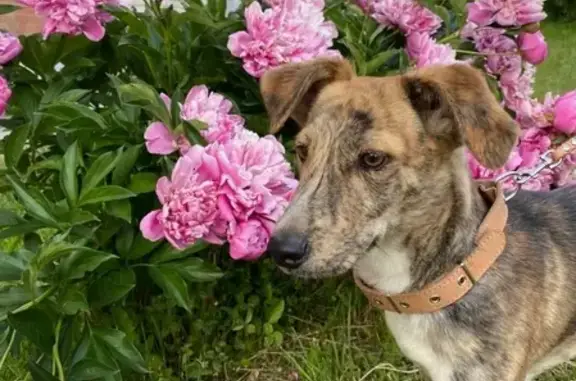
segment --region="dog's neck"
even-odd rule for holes
[[[451,270],[467,256],[471,253],[475,236],[478,228],[487,212],[488,207],[459,157],[455,157],[452,174],[452,178],[447,181],[448,187],[437,194],[431,194],[423,199],[422,195],[400,213],[402,220],[396,227],[390,229],[378,243],[356,263],[357,274],[367,284],[385,293],[392,294],[421,289],[425,285],[438,279]]]

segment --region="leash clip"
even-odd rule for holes
[[[554,169],[563,163],[565,155],[556,160],[554,160],[554,156],[555,150],[547,150],[544,154],[540,155],[538,164],[530,170],[519,170],[506,172],[496,178],[495,181],[500,183],[512,177],[513,185],[513,189],[508,192],[504,195],[504,199],[507,201],[514,197],[518,192],[522,186],[532,179],[538,176],[539,173],[546,169]]]

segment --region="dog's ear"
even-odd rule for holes
[[[502,108],[490,90],[485,78],[481,72],[469,65],[463,63],[448,65],[427,67],[406,75],[402,78],[404,90],[413,107],[426,124],[426,118],[436,112],[443,112],[455,120],[456,130],[449,131],[451,139],[458,139],[459,144],[465,143],[471,152],[481,164],[488,168],[494,169],[502,167],[506,162],[517,140],[519,132],[518,126],[508,113]]]
[[[269,130],[272,134],[277,133],[283,126],[287,119],[291,117],[302,129],[306,123],[309,111],[322,88],[331,82],[351,79],[354,75],[353,67],[346,59],[331,59],[323,58],[301,63],[286,64],[277,68],[267,71],[260,80],[260,88],[266,110],[269,116],[271,125]]]

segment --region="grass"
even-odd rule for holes
[[[535,92],[538,97],[542,97],[546,92],[551,91],[558,94],[563,94],[564,92],[576,89],[576,48],[576,23],[548,23],[544,22],[542,29],[549,46],[549,58],[542,64],[538,68],[535,87]]]
[[[229,379],[241,381],[415,381],[422,380],[413,365],[402,356],[387,330],[382,314],[369,308],[364,298],[349,279],[328,280],[302,300],[297,309],[288,309],[286,313],[291,321],[292,331],[286,334],[284,345],[278,350],[259,353],[252,359],[250,368],[238,370],[239,377]],[[544,23],[543,30],[549,43],[550,55],[548,60],[539,67],[536,84],[536,95],[541,97],[548,91],[561,94],[576,87],[576,48],[576,24]],[[23,381],[26,377],[24,360],[9,357],[0,375],[0,381]],[[576,381],[576,368],[568,364],[557,368],[540,377],[538,381]],[[0,250],[10,249],[18,244],[18,240],[2,240],[0,244]],[[0,194],[0,208],[13,206],[13,201],[6,196]]]

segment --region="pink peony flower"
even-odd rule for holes
[[[164,93],[162,93],[159,95],[161,99],[164,103],[167,109],[168,110],[170,111],[171,109],[172,101],[170,97],[166,94]]]
[[[184,103],[181,108],[181,119],[189,121],[198,120],[208,125],[208,129],[201,131],[202,136],[210,143],[218,141],[221,142],[231,139],[244,127],[244,122],[243,118],[237,115],[229,114],[233,107],[233,103],[223,96],[214,92],[210,92],[206,86],[200,85],[192,88],[187,95]]]
[[[278,208],[284,209],[288,199],[287,194],[297,186],[297,182],[294,178],[289,165],[284,156],[284,148],[272,135],[261,138],[246,134],[246,139],[234,139],[224,143],[215,143],[207,147],[207,152],[216,157],[222,171],[220,191],[221,195],[219,204],[224,218],[233,226],[239,221],[246,221],[254,215],[265,216],[274,216]]]
[[[468,14],[468,20],[480,26],[486,26],[495,23],[501,26],[519,26],[541,21],[547,16],[543,11],[543,0],[478,0],[467,4]]]
[[[185,154],[191,146],[186,137],[179,133],[172,131],[161,122],[157,121],[150,124],[146,130],[144,136],[147,149],[149,153],[160,155],[167,155],[179,150],[181,154]],[[172,101],[170,97],[161,92],[160,97],[170,113]]]
[[[273,2],[274,6],[264,11],[258,2],[253,2],[245,9],[246,31],[241,31],[230,35],[228,42],[228,48],[233,55],[243,60],[243,67],[252,76],[259,77],[268,69],[290,62],[300,62],[323,56],[340,56],[339,52],[331,49],[333,39],[337,37],[337,30],[333,23],[324,20],[323,10],[324,0],[282,0]]]
[[[535,79],[535,67],[527,62],[524,66],[524,70],[520,76],[516,79],[512,78],[508,81],[506,77],[500,81],[500,86],[504,99],[504,105],[516,113],[517,120],[521,121],[525,119],[525,117],[534,111],[532,96],[533,94],[533,86]]]
[[[500,42],[504,37],[505,30],[501,28],[485,27],[479,27],[472,23],[468,23],[461,33],[465,38],[469,38],[473,40],[476,48],[480,52],[495,52],[495,47],[502,43]]]
[[[543,35],[540,31],[536,32],[537,33],[520,32],[517,39],[519,48],[521,52],[524,59],[528,62],[532,64],[537,65],[543,62],[547,58],[548,52],[548,47]]]
[[[146,147],[149,153],[161,155],[167,155],[173,153],[178,147],[174,134],[161,122],[153,122],[147,128],[144,135]]]
[[[566,156],[562,163],[557,167],[553,169],[553,176],[554,178],[553,183],[558,186],[576,185],[576,180],[574,177],[574,169],[576,166],[576,154],[572,154]]]
[[[22,45],[17,37],[9,33],[5,32],[0,32],[0,65],[4,65],[19,55],[23,48]]]
[[[425,7],[421,5],[415,0],[368,0],[359,3],[367,12],[371,16],[377,21],[388,27],[396,27],[406,34],[417,33],[434,34],[440,27],[442,22],[441,18]]]
[[[531,168],[537,164],[541,155],[545,153],[550,147],[552,142],[549,136],[549,131],[543,129],[531,128],[523,131],[518,147],[518,152],[522,159],[522,166],[526,168]]]
[[[238,224],[233,231],[229,232],[230,252],[230,256],[234,259],[254,260],[259,258],[266,250],[270,237],[271,233],[258,219],[249,219]]]
[[[567,134],[574,134],[576,131],[576,90],[574,90],[565,94],[557,99],[554,105],[554,116],[553,125],[557,130]]]
[[[554,115],[553,109],[556,98],[549,93],[547,93],[543,102],[541,102],[535,99],[530,99],[528,109],[524,112],[518,112],[516,118],[523,129],[538,128],[540,129],[550,127],[553,121]]]
[[[508,171],[516,170],[522,163],[522,159],[515,148],[510,155],[508,161],[501,169],[493,170],[483,167],[472,154],[468,150],[467,153],[468,167],[473,179],[483,181],[490,181]],[[509,181],[504,184],[505,189],[512,185]]]
[[[214,229],[218,231],[223,230],[218,225],[222,224],[218,208],[218,186],[220,171],[217,161],[214,157],[206,154],[203,147],[195,146],[177,161],[171,176],[171,180],[165,177],[160,178],[157,183],[156,192],[159,199],[162,204],[162,208],[148,213],[141,221],[140,228],[144,237],[154,242],[165,237],[175,248],[182,249],[193,244],[199,239],[212,243],[223,243],[222,238],[213,233]]]
[[[409,35],[407,39],[407,45],[406,49],[409,57],[416,62],[416,67],[422,67],[433,64],[449,64],[457,62],[455,57],[456,53],[449,45],[443,44],[439,44],[431,37],[428,34],[416,32]]]
[[[522,72],[522,59],[517,53],[517,46],[515,41],[510,38],[503,35],[501,35],[493,40],[493,45],[484,49],[484,52],[493,53],[487,57],[487,68],[489,72],[499,76],[501,84],[512,84],[516,82]]]
[[[284,147],[272,136],[261,138],[253,132],[243,129],[233,139],[223,142],[215,142],[205,147],[193,146],[178,160],[170,180],[162,177],[157,184],[157,195],[163,208],[151,212],[142,219],[140,226],[143,236],[150,240],[166,239],[175,247],[181,249],[201,239],[211,243],[222,244],[226,238],[230,243],[230,254],[235,259],[254,260],[264,253],[271,232],[276,222],[284,211],[296,187],[297,183],[284,156]]]
[[[4,114],[8,104],[8,100],[9,100],[12,94],[12,92],[9,86],[7,81],[4,77],[0,75],[0,116]]]
[[[45,18],[45,22],[43,30],[43,36],[45,39],[50,35],[54,33],[61,33],[73,35],[78,35],[83,34],[89,39],[93,41],[99,41],[105,36],[105,30],[102,24],[112,20],[111,15],[99,9],[99,6],[106,4],[116,4],[116,0],[20,0],[20,2],[35,9],[36,14]]]

